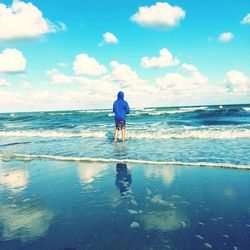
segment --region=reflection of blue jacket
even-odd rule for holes
[[[116,168],[117,173],[116,176],[116,182],[115,182],[120,191],[121,195],[122,196],[126,196],[126,192],[130,190],[130,185],[132,182],[132,180],[131,173],[128,171],[127,164],[121,163],[117,163]]]
[[[113,103],[113,112],[115,112],[115,120],[116,122],[121,121],[125,121],[126,119],[126,113],[127,115],[130,111],[130,109],[127,102],[124,99],[124,93],[121,91],[120,91],[117,96],[117,100]]]

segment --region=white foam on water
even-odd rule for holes
[[[131,228],[139,228],[140,226],[140,224],[134,221],[134,223],[133,221],[130,225]]]
[[[143,110],[147,111],[145,112],[151,111],[155,111],[157,109],[153,108],[144,108]]]
[[[204,245],[208,248],[212,248],[212,245],[208,243],[204,243]]]
[[[112,112],[112,109],[108,109],[106,110],[87,110],[79,111],[82,113],[101,113]]]
[[[0,136],[5,137],[34,137],[53,138],[59,138],[78,137],[86,137],[105,138],[106,136],[106,132],[98,131],[88,131],[88,130],[77,132],[73,133],[75,132],[57,131],[32,131],[21,130],[17,131],[0,131]]]
[[[229,139],[246,138],[250,138],[250,128],[226,128],[224,127],[219,129],[214,128],[206,129],[205,128],[199,129],[193,128],[185,129],[187,128],[177,130],[175,129],[162,129],[157,132],[154,130],[143,132],[127,129],[127,138],[138,139]],[[85,137],[100,138],[107,138],[107,131],[82,130],[74,132],[72,131],[54,131],[46,130],[42,131],[36,130],[17,130],[15,131],[0,131],[0,137],[32,137],[55,138],[59,138],[80,137],[87,138]]]
[[[183,227],[186,227],[188,225],[183,221],[180,222]]]
[[[73,115],[76,113],[74,112],[63,112],[65,113],[61,112],[51,112],[47,113],[47,115],[54,116],[61,116],[59,115],[64,116],[69,115]]]
[[[135,205],[133,206],[138,206],[138,204],[136,200],[132,199],[131,200],[131,204]]]
[[[152,191],[148,188],[146,188],[146,191],[147,195],[151,195],[152,193]]]
[[[128,116],[140,116],[144,115],[151,116],[158,116],[166,114],[174,114],[183,113],[192,112],[200,110],[204,110],[208,108],[205,106],[201,106],[203,107],[195,107],[177,108],[169,110],[158,110],[153,108],[137,109],[131,109],[135,112],[131,112]],[[107,115],[110,116],[114,116],[113,112]]]
[[[50,155],[16,154],[12,153],[14,154],[0,154],[0,158],[3,159],[14,159],[26,161],[29,161],[37,159],[45,159],[63,161],[89,162],[115,163],[139,164],[156,165],[162,165],[181,166],[204,167],[213,167],[222,168],[233,169],[250,170],[250,165],[240,165],[224,163],[210,162],[181,162],[171,161],[173,162],[165,161],[149,161],[145,160],[127,159],[111,159],[101,158],[79,157],[74,157],[62,156]]]
[[[180,110],[183,110],[187,112],[191,112],[199,110],[204,110],[208,108],[207,106],[201,106],[199,107],[192,107],[180,108]]]
[[[130,209],[127,209],[128,212],[130,212],[128,213],[132,215],[140,213],[138,211]]]
[[[127,134],[128,139],[129,138],[144,139],[172,139],[170,138],[179,139],[186,139],[190,138],[197,139],[227,139],[246,138],[250,138],[250,129],[230,129],[224,130],[208,129],[204,130],[181,130],[178,132],[173,131],[173,132],[169,131],[167,134],[164,130],[161,134],[161,132],[143,132],[145,133],[129,131]]]
[[[250,107],[244,107],[243,110],[248,111],[250,112]]]
[[[202,240],[204,239],[204,237],[200,235],[197,234],[196,237]]]
[[[198,110],[203,110],[199,108],[182,108],[179,109],[169,110],[148,110],[140,111],[129,114],[129,116],[140,116],[144,115],[151,116],[158,116],[166,114],[174,114],[183,113],[192,112]]]

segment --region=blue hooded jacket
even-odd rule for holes
[[[118,91],[117,99],[113,104],[113,111],[115,114],[115,120],[116,122],[121,121],[125,121],[126,119],[126,113],[127,115],[130,111],[129,105],[128,104],[124,99],[124,94],[121,90],[119,93]]]

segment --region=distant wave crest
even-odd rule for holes
[[[88,130],[80,132],[76,132],[56,131],[29,131],[23,130],[25,131],[2,131],[0,132],[0,136],[19,137],[34,137],[53,138],[61,138],[66,137],[64,138],[71,137],[92,137],[103,138],[106,136],[106,132],[98,131],[88,131]]]
[[[135,110],[128,115],[130,116],[159,116],[167,114],[171,114],[186,113],[198,111],[207,109],[207,106],[204,106],[200,107],[195,107],[179,108],[166,110],[148,109],[141,109]],[[110,116],[114,116],[113,112],[107,115]]]

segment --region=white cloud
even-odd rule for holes
[[[67,27],[63,22],[59,22],[60,28],[62,31],[67,31]]]
[[[119,90],[118,85],[104,79],[105,77],[93,79],[84,76],[68,75],[58,71],[57,69],[51,69],[46,72],[48,76],[50,76],[51,80],[51,84],[52,83],[56,85],[73,84],[73,83],[78,84],[82,87],[83,92],[84,92],[82,97],[80,98],[87,99],[91,102],[90,100],[99,102],[99,100],[105,101],[107,100],[107,96],[112,96],[113,94],[112,93],[117,91]]]
[[[136,71],[132,70],[130,66],[125,64],[120,64],[120,63],[116,61],[112,61],[110,64],[112,68],[112,72],[109,74],[103,77],[103,79],[114,82],[119,83],[120,83],[123,85],[128,85],[137,84],[142,82],[144,81],[140,79],[137,74]]]
[[[140,7],[137,13],[130,17],[132,21],[135,22],[144,27],[169,28],[173,28],[172,27],[178,26],[179,22],[185,17],[185,11],[181,8],[177,6],[172,6],[166,2],[157,2],[156,4],[149,7],[148,6]]]
[[[94,75],[98,75],[102,74],[106,72],[106,67],[98,62],[95,58],[91,57],[86,54],[81,54],[77,55],[74,62],[73,63],[73,69],[76,74],[81,74]]]
[[[117,37],[113,34],[109,32],[107,32],[103,34],[103,39],[98,45],[98,46],[102,46],[106,44],[117,44],[118,42],[118,41]]]
[[[246,24],[250,24],[250,13],[248,13],[243,19],[240,23],[244,25]]]
[[[10,86],[10,83],[5,79],[1,79],[0,77],[0,87],[5,87]]]
[[[92,108],[100,107],[103,108],[110,108],[119,89],[114,86],[110,88],[105,85],[99,90],[98,85],[88,85],[83,82],[82,83],[83,86],[76,90],[68,90],[64,91],[60,90],[40,90],[16,92],[12,91],[0,91],[0,110],[3,112],[26,111],[47,110],[61,110],[66,109],[71,110],[75,109]],[[102,83],[101,81],[98,83]]]
[[[211,104],[229,100],[233,102],[238,95],[237,92],[228,92],[229,84],[222,83],[222,84],[209,83],[208,78],[204,75],[193,65],[184,63],[181,66],[184,71],[181,73],[169,73],[162,77],[155,78],[155,81],[150,82],[141,79],[135,70],[126,64],[122,64],[116,61],[111,61],[111,71],[103,75],[90,77],[72,74],[68,75],[55,69],[48,70],[47,74],[50,78],[52,84],[78,84],[78,89],[71,90],[60,88],[48,90],[50,85],[46,85],[46,90],[42,90],[30,89],[30,91],[15,92],[12,90],[4,91],[0,89],[0,109],[5,112],[20,111],[43,110],[56,110],[69,109],[67,110],[90,108],[110,108],[119,90],[125,91],[125,98],[129,103],[131,107],[159,106],[178,105],[194,105],[207,103],[212,100]],[[239,85],[232,80],[233,78],[229,77],[234,84],[234,88]],[[241,83],[244,83],[244,77],[241,77]],[[236,88],[235,91],[240,91]],[[241,98],[241,101],[245,99]]]
[[[119,89],[119,88],[118,84],[113,84],[115,83],[105,80],[102,76],[102,78],[91,79],[85,76],[67,75],[55,69],[52,69],[47,71],[47,76],[48,74],[51,78],[51,82],[54,84],[59,85],[77,83],[75,84],[80,84],[81,88],[81,93],[76,92],[72,91],[71,95],[75,96],[74,101],[73,100],[74,106],[77,101],[79,102],[77,106],[84,100],[88,100],[88,106],[93,108],[92,104],[95,103],[107,102],[108,98],[111,98]],[[81,96],[78,99],[77,96]]]
[[[66,63],[60,62],[56,65],[63,68],[66,68],[68,65]]]
[[[31,84],[27,81],[21,81],[21,85],[24,89],[29,90],[31,90],[33,88]]]
[[[58,71],[58,70],[54,68],[50,70],[47,70],[46,74],[51,77],[52,83],[57,85],[58,83],[58,85],[63,84],[70,84],[74,82],[74,77],[70,76],[68,76]]]
[[[239,71],[235,70],[230,70],[232,71],[227,72],[226,77],[224,82],[225,82],[226,87],[228,90],[228,91],[232,93],[245,94],[249,91],[250,87],[250,79],[243,73]]]
[[[43,13],[35,6],[31,2],[27,3],[20,1],[13,1],[12,5],[9,7],[4,4],[0,4],[0,40],[6,40],[29,39],[33,39],[41,36],[47,33],[55,32],[59,29],[64,31],[66,28],[65,24],[59,23],[60,28],[53,24],[45,18],[43,17]]]
[[[164,48],[161,50],[160,51],[160,56],[158,57],[151,57],[153,58],[143,57],[141,60],[141,66],[145,68],[162,68],[170,66],[173,66],[179,64],[179,60],[172,55],[168,49]]]
[[[226,33],[221,33],[218,38],[219,41],[222,42],[229,42],[233,39],[234,35],[230,32],[224,32]]]
[[[117,37],[113,34],[109,32],[106,32],[103,36],[105,42],[108,43],[118,43],[118,41]]]
[[[157,78],[156,81],[157,86],[162,90],[175,95],[190,96],[200,91],[200,89],[204,87],[208,82],[208,78],[199,72],[197,68],[195,66],[188,64],[184,64],[181,66],[191,74],[189,76],[185,76],[178,73],[168,73],[162,78]]]
[[[4,49],[0,55],[0,72],[5,73],[13,73],[24,72],[26,67],[26,59],[20,51],[16,49]]]
[[[182,68],[184,68],[186,70],[190,72],[196,72],[199,70],[193,65],[184,63],[183,65],[182,63]]]

